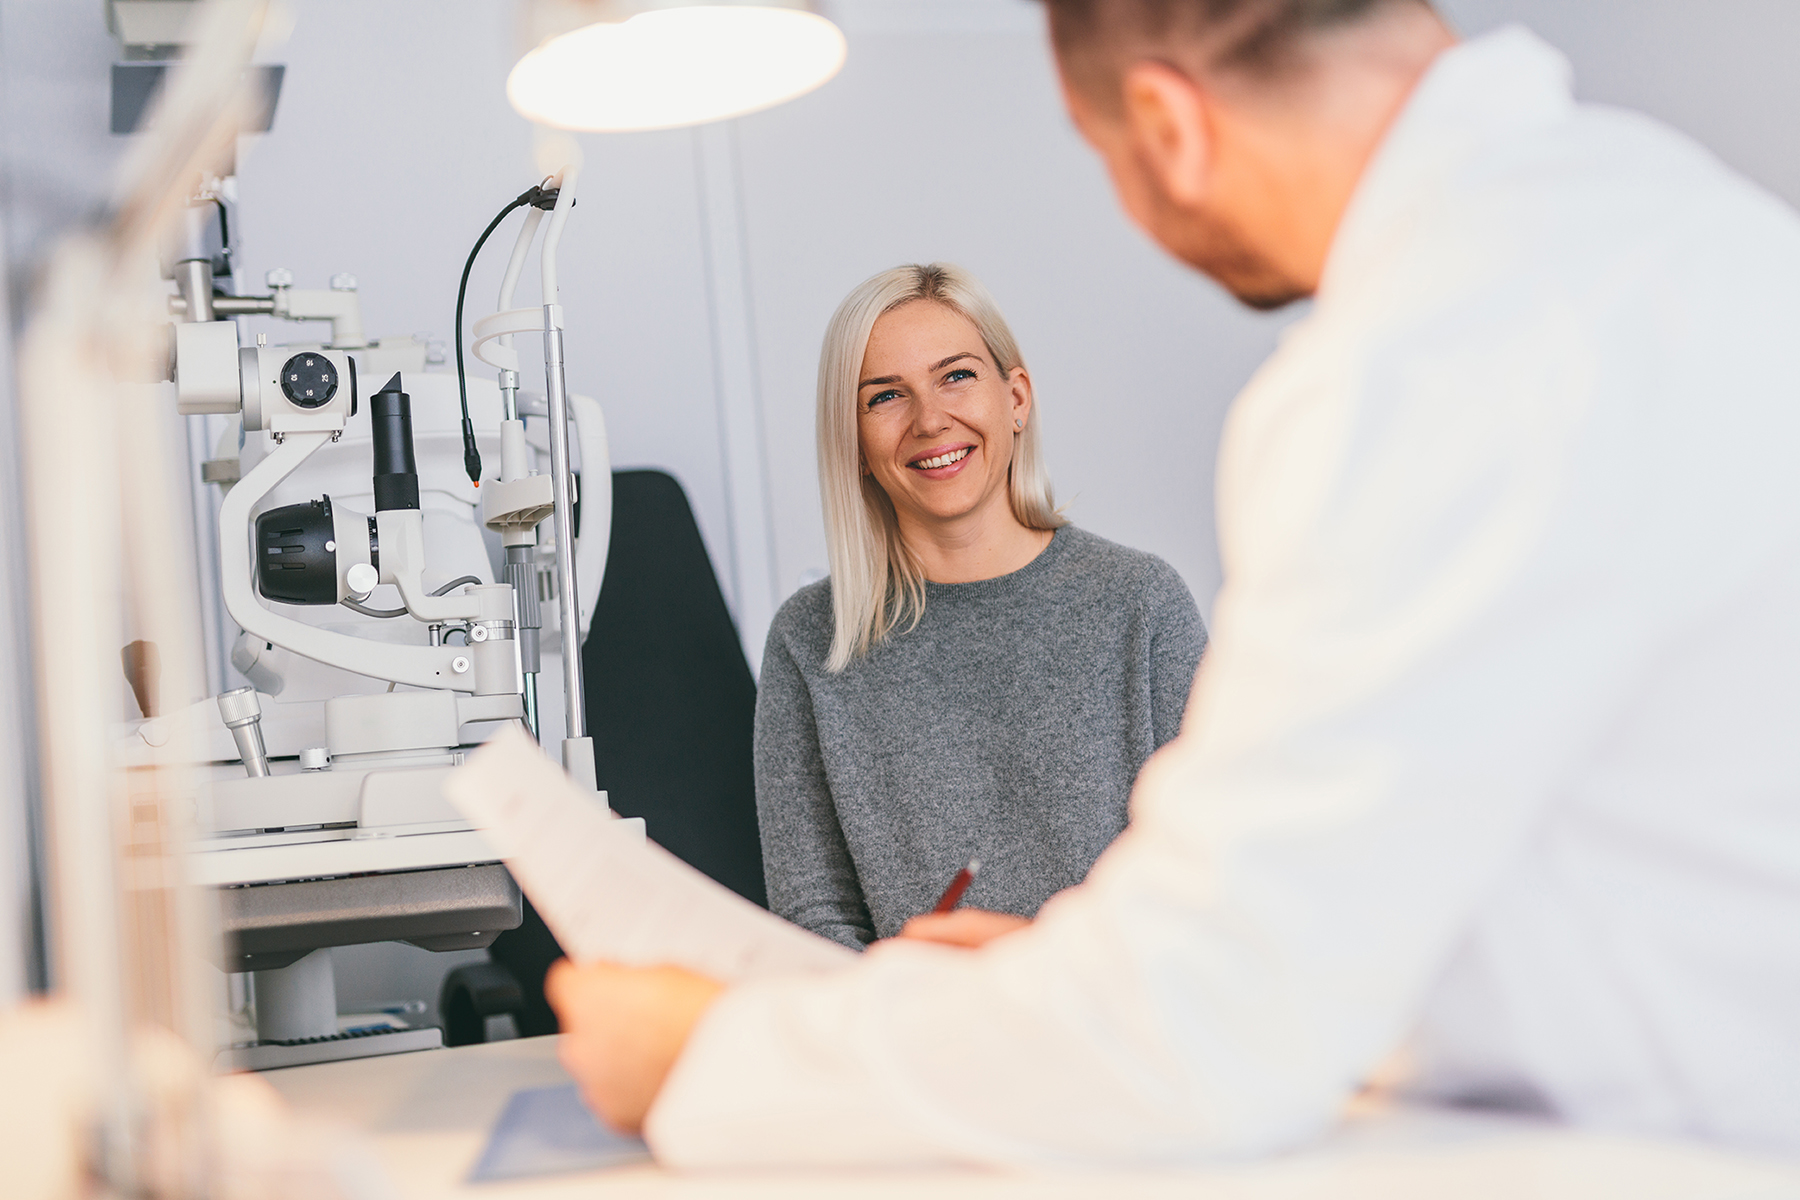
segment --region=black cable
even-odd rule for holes
[[[404,607],[388,610],[370,608],[356,601],[346,599],[338,603],[356,612],[375,618],[390,619],[406,615],[408,610]],[[466,575],[450,581],[429,594],[434,597],[441,597],[453,589],[468,584],[481,585],[483,580],[471,575]]]
[[[467,284],[474,263],[485,242],[507,215],[518,208],[529,205],[548,210],[554,207],[559,189],[536,185],[524,192],[506,205],[481,234],[467,258],[460,280],[456,308],[455,348],[460,397],[465,469],[474,485],[479,488],[481,464],[468,407],[463,347],[463,318]]]
[[[482,585],[481,579],[472,575],[465,575],[449,582],[432,591],[430,595],[434,597],[439,597],[443,596],[453,589],[465,585]]]
[[[343,606],[355,612],[374,618],[389,619],[400,617],[406,615],[407,611],[404,607],[396,609],[375,609],[364,605],[356,601],[346,599],[338,602]]]

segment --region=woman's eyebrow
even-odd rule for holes
[[[928,370],[935,372],[956,361],[966,358],[980,360],[980,356],[972,352],[958,352],[932,365]],[[864,380],[859,385],[858,389],[871,386],[892,384],[902,382],[902,377],[897,374]]]

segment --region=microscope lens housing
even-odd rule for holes
[[[339,598],[334,519],[331,502],[329,497],[273,509],[261,514],[255,521],[256,574],[259,591],[268,599],[296,605],[334,605]]]

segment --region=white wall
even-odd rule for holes
[[[1669,123],[1698,139],[1729,163],[1793,203],[1800,204],[1800,153],[1796,153],[1795,115],[1800,109],[1800,73],[1794,68],[1800,43],[1800,7],[1791,0],[1439,0],[1440,6],[1463,33],[1476,34],[1512,21],[1523,23],[1565,51],[1574,62],[1577,93],[1582,99],[1636,108]]]
[[[1052,477],[1072,519],[1106,536],[1153,550],[1175,564],[1205,604],[1219,581],[1211,519],[1212,457],[1223,409],[1270,347],[1281,320],[1243,312],[1209,283],[1170,262],[1120,216],[1100,169],[1063,114],[1036,4],[998,1],[954,6],[840,6],[852,51],[843,74],[823,90],[783,108],[740,121],[765,408],[776,463],[771,468],[779,579],[786,591],[826,564],[812,449],[816,360],[824,323],[840,298],[863,277],[900,262],[948,259],[969,268],[985,281],[1007,314],[1035,377]]]
[[[1213,447],[1229,399],[1272,345],[1283,318],[1250,316],[1155,250],[1118,215],[1099,167],[1060,112],[1037,6],[1029,0],[836,0],[827,4],[851,40],[844,74],[812,96],[713,131],[583,137],[589,165],[563,254],[570,383],[605,403],[619,464],[669,467],[689,488],[712,554],[753,645],[775,602],[824,563],[811,445],[815,358],[826,315],[857,280],[900,261],[952,259],[982,275],[1012,320],[1039,384],[1052,475],[1077,522],[1168,558],[1206,605],[1219,582],[1211,508]],[[472,240],[497,208],[532,179],[528,129],[505,105],[502,84],[515,52],[509,6],[492,0],[291,0],[293,38],[270,57],[290,67],[274,131],[247,148],[240,175],[246,263],[254,284],[268,266],[290,266],[307,286],[345,269],[358,275],[372,333],[449,335],[457,275]],[[1788,128],[1800,102],[1792,49],[1800,43],[1800,5],[1783,0],[1445,0],[1446,12],[1469,32],[1522,18],[1571,54],[1584,97],[1631,104],[1675,123],[1790,200],[1800,200],[1800,164]],[[0,0],[0,130],[5,156],[3,223],[16,297],[51,236],[97,206],[121,142],[106,135],[108,42],[96,2]],[[502,237],[474,277],[471,312],[490,304],[508,243]],[[361,979],[358,994],[391,999],[381,979]]]
[[[862,277],[901,261],[953,259],[981,274],[1011,317],[1036,376],[1057,490],[1078,522],[1173,561],[1205,603],[1219,582],[1210,521],[1211,456],[1222,409],[1270,346],[1279,320],[1242,313],[1209,284],[1170,263],[1119,217],[1103,177],[1062,116],[1036,5],[1028,0],[845,0],[831,7],[852,41],[844,74],[816,94],[718,130],[582,137],[589,164],[563,253],[571,385],[605,404],[619,464],[668,467],[685,483],[754,658],[774,605],[826,564],[813,458],[813,394],[818,342],[831,308]],[[457,270],[477,231],[530,178],[528,128],[505,107],[502,85],[514,45],[505,9],[481,0],[373,5],[352,0],[300,0],[294,34],[278,56],[290,66],[275,129],[245,153],[239,180],[250,279],[279,264],[316,286],[337,269],[358,274],[370,331],[449,333]],[[471,284],[471,313],[490,303],[506,248],[486,255]],[[716,306],[742,306],[750,355],[733,357]],[[740,245],[719,247],[717,191],[721,190]],[[746,404],[749,424],[729,421]]]

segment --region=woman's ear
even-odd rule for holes
[[[1021,365],[1013,369],[1009,374],[1008,380],[1012,398],[1011,415],[1015,433],[1022,432],[1029,422],[1033,406],[1033,391],[1028,371]]]

